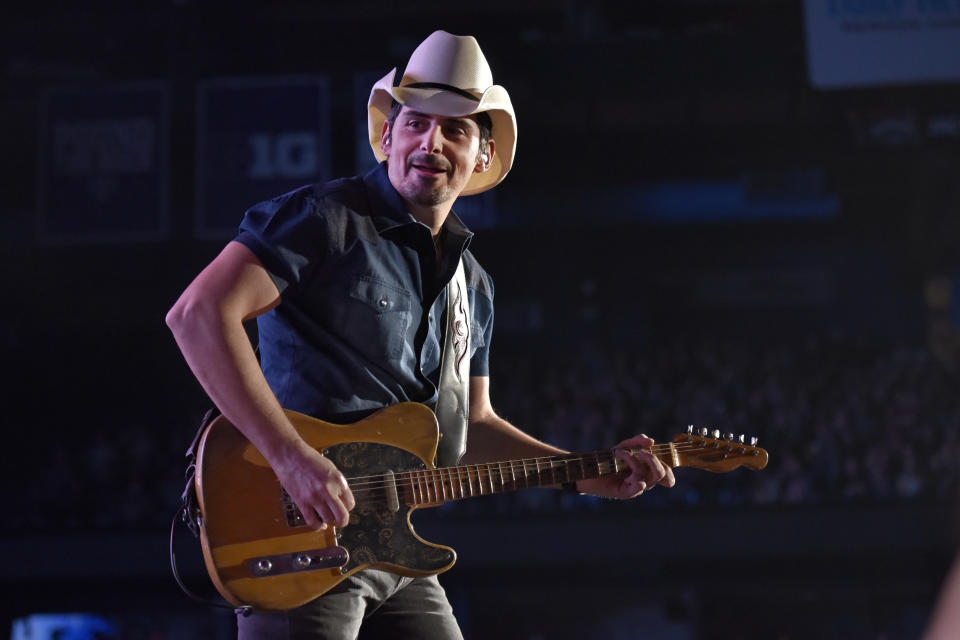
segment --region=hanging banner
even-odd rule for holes
[[[165,84],[152,83],[94,88],[53,88],[44,94],[41,105],[38,195],[38,236],[41,242],[57,244],[152,241],[166,237],[168,228],[169,155],[168,150],[168,92]]]
[[[837,89],[859,87],[960,82],[960,2],[941,0],[804,0],[808,72],[811,84],[818,89]]]
[[[331,176],[329,119],[330,97],[326,78],[318,76],[299,77],[229,78],[206,80],[199,85],[197,101],[196,190],[196,235],[206,238],[228,238],[234,234],[245,210],[255,204],[307,184],[328,180]]]

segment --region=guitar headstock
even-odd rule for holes
[[[719,430],[710,431],[703,429],[696,433],[691,425],[686,434],[677,435],[672,441],[670,466],[682,466],[693,467],[717,473],[724,473],[743,466],[753,470],[763,469],[768,464],[768,452],[757,446],[757,438],[752,437],[748,445],[743,435],[735,436],[731,432],[722,437]]]

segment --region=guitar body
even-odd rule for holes
[[[306,442],[329,458],[345,475],[356,500],[347,527],[315,531],[308,526],[260,452],[222,415],[209,425],[200,440],[195,478],[202,548],[208,573],[220,593],[232,604],[266,610],[287,610],[309,602],[364,568],[378,568],[406,576],[434,575],[450,568],[457,558],[453,549],[423,541],[413,530],[409,518],[415,508],[437,506],[448,501],[613,475],[626,476],[630,471],[613,450],[552,455],[440,468],[433,467],[440,435],[435,414],[424,405],[408,402],[387,407],[352,425],[335,425],[290,410],[285,413]],[[647,450],[671,468],[689,466],[723,473],[741,466],[758,470],[767,466],[768,452],[729,433],[722,441],[716,429],[711,439],[704,428],[698,436],[690,426],[687,434]]]
[[[200,526],[203,554],[210,577],[222,595],[231,603],[266,610],[284,610],[305,604],[363,568],[377,567],[405,576],[433,575],[449,569],[457,559],[453,549],[425,542],[414,532],[409,518],[413,510],[403,498],[403,487],[372,483],[373,489],[353,488],[357,503],[347,527],[316,531],[305,524],[264,458],[234,426],[221,416],[211,423],[201,439],[197,461],[196,488],[201,515]],[[436,418],[430,409],[417,403],[403,403],[383,409],[352,425],[334,425],[291,411],[285,412],[303,438],[331,459],[346,477],[359,478],[370,476],[393,478],[392,473],[433,468],[439,435]]]

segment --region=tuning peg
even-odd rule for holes
[[[750,440],[750,445],[752,446],[756,446],[758,442],[758,438],[756,436],[752,436]]]
[[[741,434],[737,437],[737,441],[741,444],[745,444],[745,436],[744,434]]]
[[[714,429],[712,433],[713,438],[715,439],[719,439],[721,434],[720,430],[718,429]]]
[[[705,427],[700,429],[700,435],[703,437],[707,437],[709,433],[709,430]]]
[[[689,435],[693,435],[694,433],[694,426],[692,425],[688,425],[687,430],[687,434]]]
[[[734,434],[728,432],[725,436],[725,440],[727,440],[729,442],[733,442],[734,440]]]

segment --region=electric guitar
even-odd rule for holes
[[[222,415],[210,423],[200,439],[195,480],[199,511],[198,520],[205,563],[213,584],[229,603],[264,610],[286,610],[307,603],[358,571],[371,566],[409,577],[441,573],[453,566],[457,556],[452,548],[426,542],[415,533],[409,519],[414,509],[436,506],[454,500],[630,472],[628,467],[609,450],[438,468],[433,466],[440,434],[434,413],[425,405],[407,402],[387,407],[352,425],[333,425],[293,411],[285,412],[302,437],[336,464],[347,479],[357,503],[346,527],[318,531],[309,527],[259,451]],[[761,470],[768,462],[767,452],[730,434],[722,440],[718,431],[694,433],[691,426],[687,434],[676,436],[671,443],[654,445],[651,452],[669,467],[689,466],[716,472],[727,472],[741,466]]]

